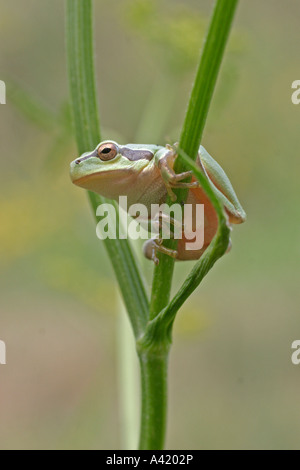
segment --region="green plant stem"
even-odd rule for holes
[[[163,449],[164,445],[166,429],[167,409],[167,379],[168,357],[168,350],[161,353],[155,352],[150,353],[145,351],[139,354],[141,373],[142,406],[141,419],[140,441],[139,448],[142,450],[152,449],[151,450]]]
[[[212,17],[202,51],[201,57],[184,122],[180,138],[179,147],[195,162],[201,141],[203,132],[220,67],[235,11],[237,6],[238,0],[217,0],[214,9]],[[160,261],[159,265],[155,268],[150,306],[150,319],[155,318],[161,310],[165,308],[169,300],[175,261],[165,255],[158,255]],[[177,202],[185,203],[188,191],[184,189],[175,191],[177,198]],[[184,164],[179,158],[175,163],[175,171],[178,173],[184,170]],[[174,249],[177,247],[177,242],[171,240],[165,243],[165,246]],[[172,204],[169,199],[167,203]]]
[[[238,1],[239,0],[217,0],[214,9],[211,21],[203,47],[200,64],[198,68],[187,111],[181,134],[179,147],[193,160],[195,161],[202,138],[203,132],[221,64]],[[183,165],[179,161],[175,171],[180,172]]]
[[[97,103],[95,79],[93,44],[92,5],[92,0],[67,0],[67,51],[72,112],[76,138],[79,154],[95,148],[101,139]],[[106,239],[104,243],[112,263],[136,338],[143,334],[148,317],[149,304],[144,285],[138,267],[128,240],[114,240]],[[109,201],[89,191],[89,199],[94,215],[98,205]],[[118,209],[117,204],[115,204],[118,225],[119,224]]]
[[[217,0],[204,44],[199,65],[197,72],[180,138],[179,147],[182,153],[191,157],[192,161],[196,160],[210,104],[213,94],[225,48],[238,0]],[[151,296],[149,322],[146,332],[140,342],[140,350],[144,350],[144,362],[148,354],[150,359],[153,346],[159,339],[162,346],[170,343],[172,326],[177,310],[187,297],[199,284],[206,273],[219,257],[223,255],[226,239],[225,232],[218,232],[211,249],[203,260],[198,263],[188,278],[187,282],[172,301],[170,309],[167,308],[170,297],[174,267],[174,259],[163,255],[158,255],[160,262],[155,268]],[[158,418],[154,410],[150,408],[151,401],[143,397],[150,405],[143,408],[143,413],[147,413],[146,417],[142,414],[141,437],[140,441],[145,449],[152,449],[153,442],[152,438]],[[149,367],[143,372],[149,376],[143,380],[148,383],[148,388],[143,389],[145,394],[149,390],[158,395],[162,385],[156,376],[156,382],[150,383],[154,379]],[[176,191],[177,202],[184,204],[186,200],[188,191],[183,189]],[[182,159],[178,158],[175,165],[175,172],[181,172],[186,167]],[[169,240],[164,243],[166,247],[176,249],[177,245],[176,241]],[[166,411],[159,407],[163,422]],[[222,249],[218,250],[220,238]],[[219,219],[223,228],[222,215]],[[170,198],[166,203],[171,204]],[[163,360],[167,361],[167,354]],[[147,421],[147,426],[142,425]]]

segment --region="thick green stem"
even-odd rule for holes
[[[168,358],[168,351],[160,353],[154,353],[150,351],[140,352],[139,359],[140,359],[141,375],[142,399],[141,427],[141,431],[139,448],[142,450],[163,450],[166,431],[167,407],[167,380]]]
[[[95,78],[93,42],[92,0],[66,0],[66,30],[68,66],[72,112],[76,138],[79,154],[94,149],[100,140],[100,133]],[[105,239],[104,243],[112,263],[136,338],[143,333],[148,317],[148,311],[149,305],[144,285],[138,267],[128,240],[119,240]],[[94,193],[88,192],[89,199],[94,215],[99,204],[110,202]],[[114,203],[117,217],[117,227],[119,223],[118,207]]]

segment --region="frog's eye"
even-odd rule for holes
[[[104,143],[98,148],[97,152],[100,159],[104,161],[107,161],[112,159],[115,158],[118,153],[118,149],[116,145],[113,143]]]

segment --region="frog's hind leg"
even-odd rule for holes
[[[201,145],[198,156],[198,163],[204,170],[208,178],[213,184],[216,194],[223,203],[231,223],[238,224],[244,222],[246,218],[246,214],[240,203],[229,179],[222,167],[217,163],[205,149]]]
[[[157,252],[163,253],[173,258],[177,258],[178,251],[167,248],[163,245],[163,241],[170,239],[178,239],[182,238],[182,234],[184,229],[184,225],[182,221],[178,220],[163,212],[159,212],[151,222],[151,226],[152,234],[156,236],[146,242],[145,243],[143,248],[144,254],[147,258],[153,260],[155,264],[159,263],[157,256]]]

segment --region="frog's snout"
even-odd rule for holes
[[[82,158],[81,157],[77,159],[75,159],[74,163],[76,164],[74,165],[79,165],[80,163],[90,157],[86,157]]]
[[[79,158],[74,161],[76,165],[80,164],[81,162],[86,160],[92,157],[98,157],[98,155],[97,150],[92,151],[94,152],[85,153]]]

